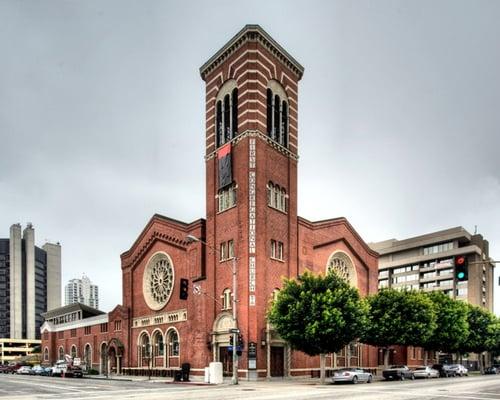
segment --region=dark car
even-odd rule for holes
[[[394,365],[389,368],[390,369],[383,370],[383,375],[384,379],[389,380],[400,380],[402,381],[406,379],[415,379],[415,377],[412,370],[411,370],[405,365]]]
[[[492,367],[487,367],[485,370],[485,374],[498,374],[500,373],[500,369],[494,366],[490,366]]]
[[[457,374],[449,368],[448,365],[439,364],[435,364],[431,367],[434,369],[438,370],[439,372],[439,376],[442,377],[449,377],[454,376]]]

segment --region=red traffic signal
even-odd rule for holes
[[[454,261],[455,263],[455,279],[458,281],[467,281],[468,279],[468,264],[467,257],[463,255],[459,255],[461,256],[456,256]]]

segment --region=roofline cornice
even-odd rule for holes
[[[259,42],[278,58],[282,64],[283,64],[297,76],[299,80],[303,77],[304,69],[301,64],[297,61],[264,30],[258,25],[251,25],[246,26],[241,30],[231,39],[205,63],[200,68],[201,79],[205,80],[206,76],[216,68],[244,44],[248,42]]]

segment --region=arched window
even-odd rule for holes
[[[231,122],[230,117],[231,113],[230,100],[230,95],[228,94],[226,95],[225,95],[223,104],[224,110],[224,143],[230,141],[232,137],[231,136],[232,131],[231,128]]]
[[[219,147],[236,137],[238,130],[238,91],[235,80],[232,79],[224,83],[224,84],[220,89],[216,99],[216,121],[215,125],[216,135],[216,146]]]
[[[176,330],[172,329],[173,330],[170,330],[167,336],[167,341],[169,348],[169,356],[171,357],[175,357],[179,356],[180,352],[180,347],[178,334]]]
[[[222,309],[224,310],[228,310],[232,308],[232,294],[230,289],[226,289],[223,291],[222,300]]]
[[[223,142],[224,135],[223,133],[224,131],[222,121],[222,103],[221,101],[217,101],[216,108],[216,144],[218,148]]]
[[[327,265],[327,273],[335,273],[355,287],[357,286],[357,276],[355,268],[353,263],[351,259],[345,252],[338,250],[333,253],[329,258]]]
[[[150,339],[148,335],[146,333],[142,335],[140,345],[141,343],[142,357],[149,357],[151,348],[150,343]]]
[[[272,123],[273,119],[273,95],[272,91],[269,87],[267,90],[267,133],[269,137],[272,137],[273,125]]]
[[[232,92],[231,104],[232,114],[232,138],[236,137],[237,136],[238,128],[238,89],[234,88]]]
[[[48,360],[49,362],[49,352],[47,347],[44,348],[43,356],[43,360],[47,362]]]
[[[61,345],[61,347],[59,347],[58,356],[58,360],[64,360],[65,356],[64,358],[64,349]]]
[[[70,354],[72,358],[78,357],[77,356],[77,349],[76,345],[72,345],[71,350],[71,354]]]
[[[163,356],[164,354],[164,347],[163,334],[159,331],[154,332],[153,341],[154,356]]]
[[[281,103],[279,95],[275,95],[274,98],[273,108],[274,114],[274,120],[272,138],[277,141],[279,142],[280,132],[280,105]]]
[[[272,139],[284,147],[288,148],[289,138],[288,140],[289,130],[289,110],[287,94],[279,82],[272,80],[268,82],[267,97],[267,135]]]
[[[92,368],[92,350],[91,345],[87,343],[85,346],[84,351],[84,361],[87,368],[88,369]]]
[[[268,182],[267,189],[267,195],[268,205],[273,208],[277,209],[284,212],[287,212],[287,199],[286,190],[278,185],[273,184],[273,182]]]
[[[288,106],[287,104],[284,100],[282,103],[282,112],[281,129],[280,144],[284,146],[284,147],[288,147]]]

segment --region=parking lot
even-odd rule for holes
[[[500,400],[500,375],[474,376],[458,378],[442,378],[426,380],[404,381],[378,381],[368,384],[319,385],[317,380],[285,380],[250,382],[243,381],[236,387],[227,383],[215,386],[208,386],[188,384],[172,384],[165,381],[155,381],[139,380],[131,381],[115,380],[62,378],[0,374],[0,399],[18,400],[31,399],[134,399],[139,398],[143,400],[156,399],[195,399],[199,400],[224,399],[277,399],[350,399],[374,400],[387,399],[417,399],[421,400],[442,399]]]

